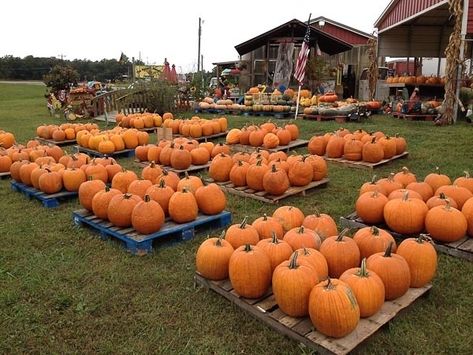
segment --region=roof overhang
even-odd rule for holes
[[[235,48],[240,55],[246,54],[262,46],[267,44],[270,39],[279,38],[294,38],[294,41],[301,43],[306,32],[307,26],[306,24],[296,19],[293,19],[256,37],[235,46]],[[311,26],[310,42],[313,46],[317,42],[321,51],[330,55],[341,53],[351,49],[352,45],[319,30],[318,28]]]
[[[443,57],[445,49],[449,41],[449,37],[453,29],[454,19],[450,17],[449,5],[447,1],[443,1],[416,14],[400,21],[379,31],[378,36],[378,55],[384,57],[388,56],[393,57]],[[395,0],[388,6],[387,10],[393,7]],[[384,14],[378,19],[377,24],[383,19]]]
[[[315,18],[310,21],[311,25],[317,25],[321,20],[331,24],[337,27],[341,28],[345,30],[366,38],[367,40],[375,38],[375,36],[369,34],[338,22],[320,15],[319,17]]]

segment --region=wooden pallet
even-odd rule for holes
[[[231,223],[231,212],[224,211],[217,215],[210,216],[199,214],[196,220],[188,223],[180,224],[174,222],[167,218],[161,229],[157,232],[148,235],[144,235],[137,232],[132,228],[121,228],[113,226],[112,223],[100,219],[85,209],[81,209],[73,212],[73,221],[77,226],[85,225],[99,233],[102,239],[106,239],[113,238],[123,242],[126,249],[133,254],[138,255],[145,255],[153,251],[153,242],[158,240],[171,242],[186,241],[194,238],[197,230],[204,229],[220,229],[225,227]]]
[[[406,114],[397,112],[393,112],[392,115],[397,118],[411,121],[413,120],[434,121],[437,115],[433,114]]]
[[[8,170],[7,172],[1,172],[0,175],[0,179],[3,179],[10,178],[11,174]]]
[[[211,281],[196,273],[194,277],[195,283],[216,292],[278,332],[323,354],[347,354],[379,330],[403,310],[431,289],[432,285],[427,285],[422,288],[410,288],[404,296],[392,301],[386,301],[379,312],[369,318],[361,319],[356,329],[345,337],[337,339],[325,336],[314,329],[309,317],[294,318],[287,315],[280,310],[271,291],[261,298],[257,299],[247,299],[239,296],[233,289],[229,280],[219,281]]]
[[[260,111],[250,111],[251,115],[260,117],[263,116],[271,116],[278,119],[282,119],[290,117],[290,116],[294,114],[290,112],[274,112],[270,111],[266,112]]]
[[[279,203],[279,201],[291,196],[298,195],[305,196],[307,191],[315,188],[321,186],[326,185],[329,181],[328,177],[319,181],[314,181],[309,184],[305,186],[298,187],[292,186],[282,195],[278,196],[272,195],[264,191],[256,191],[246,186],[241,187],[237,187],[229,181],[225,182],[216,182],[223,190],[231,194],[250,198],[268,203]],[[213,183],[214,179],[209,178],[204,180],[207,183]]]
[[[379,162],[375,163],[371,163],[362,161],[353,161],[341,158],[331,158],[324,156],[325,160],[334,163],[342,165],[349,167],[358,168],[366,168],[373,169],[382,166],[391,162],[398,159],[407,157],[409,153],[408,152],[404,152],[404,153],[397,155],[396,155],[389,159],[384,159]]]
[[[146,127],[139,129],[139,131],[143,131],[149,133],[156,133],[156,131],[157,127]]]
[[[167,166],[163,166],[166,170],[175,172],[175,173],[179,175],[183,175],[187,172],[189,174],[209,168],[210,164],[210,162],[206,163],[208,164],[200,165],[192,165],[187,169],[182,169],[184,170],[179,169],[175,169],[171,167]],[[135,159],[135,163],[139,166],[143,168],[147,166],[149,166],[149,162],[140,162],[136,160]]]
[[[347,115],[329,116],[325,116],[317,114],[318,115],[307,114],[303,114],[303,119],[308,120],[315,120],[320,122],[325,121],[329,121],[334,120],[338,122],[339,123],[343,123],[347,121],[348,117]]]
[[[473,262],[473,238],[466,236],[465,237],[455,242],[449,243],[442,243],[435,240],[435,247],[437,251],[446,254],[456,257],[462,258]],[[354,228],[363,228],[369,226],[362,219],[357,216],[356,212],[354,212],[349,215],[345,217],[340,217],[340,224],[345,227]],[[394,238],[400,241],[408,237],[404,235],[389,230],[389,227],[384,224],[382,225],[377,225],[378,227],[386,230],[393,235]]]
[[[54,208],[60,206],[60,201],[73,198],[77,196],[77,192],[72,192],[64,190],[54,194],[47,194],[34,188],[21,183],[15,181],[11,181],[11,186],[12,190],[23,193],[26,196],[31,199],[33,198],[38,200],[42,202],[43,206],[49,208]]]
[[[307,146],[309,140],[298,139],[293,141],[288,145],[282,146],[281,146],[271,149],[266,149],[259,147],[262,149],[266,150],[270,152],[274,152],[283,151],[287,152],[294,149],[302,147]],[[257,148],[249,145],[237,144],[231,144],[233,145],[229,145],[231,150],[234,152],[245,152],[250,153],[254,152]]]
[[[211,140],[216,139],[221,137],[225,137],[227,135],[228,131],[224,131],[226,132],[222,132],[215,134],[207,136],[197,137],[199,138],[193,138],[188,136],[186,137],[180,134],[173,134],[173,138],[182,137],[197,140],[198,142],[202,142],[206,140]]]
[[[135,152],[135,149],[127,149],[119,151],[117,151],[111,154],[105,154],[98,152],[98,151],[86,148],[77,145],[73,147],[73,148],[80,152],[86,153],[86,154],[90,156],[101,157],[107,157],[105,156],[112,157],[130,157],[134,156]]]
[[[67,140],[59,141],[55,141],[51,139],[46,139],[38,137],[35,137],[35,140],[39,141],[40,143],[49,145],[49,144],[53,145],[62,146],[77,144],[77,143],[76,139]]]
[[[198,108],[200,109],[195,109],[194,113],[199,113],[216,114],[224,114],[227,112],[225,112],[226,110],[208,109],[202,109]]]

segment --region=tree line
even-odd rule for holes
[[[52,57],[35,57],[31,55],[22,58],[9,55],[0,58],[0,79],[5,80],[43,80],[43,77],[51,72],[52,68],[57,65],[70,67],[76,70],[79,75],[79,81],[88,80],[106,81],[109,80],[113,81],[122,79],[124,75],[131,76],[132,64],[126,55],[122,54],[119,60],[115,59],[103,59],[98,61],[94,61],[86,59],[79,59],[69,60]],[[134,64],[144,64],[142,61],[138,61]]]

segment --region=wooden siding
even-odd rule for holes
[[[324,26],[320,29],[324,32],[327,33],[352,45],[363,45],[367,43],[368,39],[364,36],[362,36],[356,33],[337,26],[330,23],[326,22]]]

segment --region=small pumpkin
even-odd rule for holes
[[[291,256],[293,252],[293,249],[290,244],[283,240],[279,240],[275,232],[272,232],[271,238],[261,239],[256,245],[264,251],[268,256],[271,262],[271,271],[273,272],[277,266],[281,264],[284,261],[288,260]]]
[[[355,204],[356,214],[366,223],[371,224],[375,224],[383,222],[384,218],[384,210],[385,206],[388,202],[388,198],[384,195],[377,191],[372,192],[366,192],[359,196]]]
[[[246,162],[240,160],[235,164],[234,164],[230,171],[229,176],[230,181],[236,186],[238,187],[245,186],[247,185],[246,178],[250,165]]]
[[[259,242],[260,239],[257,230],[251,225],[247,224],[248,217],[246,216],[240,224],[234,224],[229,227],[226,232],[225,238],[233,247],[235,249],[246,244],[255,245]]]
[[[300,227],[295,227],[285,233],[283,240],[287,242],[291,246],[293,250],[297,250],[297,249],[306,247],[311,248],[318,250],[321,244],[321,239],[318,234],[314,231],[301,225]]]
[[[153,185],[151,181],[148,180],[138,179],[133,181],[129,184],[127,191],[127,193],[136,195],[143,199],[146,194],[146,191]]]
[[[152,182],[155,182],[158,177],[162,174],[162,170],[160,166],[158,165],[153,161],[151,161],[151,163],[147,166],[143,168],[141,175],[142,178],[148,180]]]
[[[275,219],[280,222],[285,232],[297,227],[301,226],[305,217],[303,213],[299,208],[292,206],[281,206],[275,210],[272,216]]]
[[[229,180],[229,175],[231,170],[233,166],[233,162],[232,158],[228,155],[221,153],[213,159],[210,165],[209,170],[209,176],[217,182],[224,182]]]
[[[268,217],[265,213],[263,217],[257,218],[251,225],[257,230],[260,240],[271,238],[273,233],[275,233],[277,238],[282,239],[284,235],[284,231],[282,226],[280,222],[276,219],[272,217]]]
[[[299,254],[295,251],[290,260],[281,262],[274,271],[272,279],[272,288],[274,296],[279,307],[284,313],[292,317],[302,317],[308,315],[309,297],[312,289],[318,282],[318,275],[312,268],[303,264],[299,264],[297,258]]]
[[[100,180],[88,180],[80,185],[78,193],[79,201],[82,206],[87,210],[92,211],[92,200],[96,193],[100,191],[105,189],[105,183]]]
[[[467,171],[463,171],[465,175],[456,179],[453,184],[457,186],[463,187],[468,189],[469,191],[473,193],[473,179]]]
[[[363,145],[362,154],[362,160],[368,162],[373,163],[377,163],[384,159],[384,153],[383,146],[378,142],[377,142],[375,137],[373,137],[370,142],[368,142]]]
[[[395,174],[393,178],[396,182],[400,183],[404,188],[411,183],[413,183],[417,182],[416,176],[412,173],[410,171],[407,167],[403,167],[401,171]]]
[[[196,256],[196,270],[204,277],[211,280],[223,280],[228,278],[229,261],[234,250],[230,243],[224,239],[225,232],[224,232],[218,237],[207,238],[198,248]]]
[[[311,321],[315,328],[321,333],[329,337],[340,338],[349,334],[357,327],[360,317],[360,309],[351,289],[346,283],[337,279],[332,279],[328,279],[319,283],[312,289],[309,299],[309,313]]]
[[[290,185],[289,179],[287,173],[282,169],[278,169],[273,165],[270,170],[265,173],[263,177],[263,187],[265,191],[272,195],[278,196],[283,194],[286,192]]]
[[[145,194],[150,196],[150,198],[158,202],[166,216],[169,215],[168,206],[169,208],[169,201],[175,191],[170,186],[166,185],[165,180],[161,179],[158,184],[153,185],[147,189]]]
[[[399,199],[394,199],[387,202],[384,208],[384,219],[391,230],[403,234],[413,234],[422,232],[424,228],[424,222],[428,209],[423,200],[409,197],[409,192],[405,192],[404,196]]]
[[[134,229],[138,232],[142,234],[150,234],[159,231],[164,223],[165,217],[164,212],[159,203],[153,200],[151,200],[149,195],[144,195],[144,199],[136,204],[132,211],[131,218],[131,223]],[[148,181],[147,179],[142,181]]]
[[[319,277],[319,282],[327,279],[328,275],[328,265],[326,260],[322,253],[316,249],[310,248],[306,248],[305,247],[294,251],[298,253],[298,259],[301,264],[306,264],[312,267],[315,271]]]
[[[377,191],[386,196],[387,196],[386,190],[379,184],[377,182],[377,176],[373,174],[371,181],[363,183],[361,187],[359,192],[359,196],[366,192],[372,192]]]
[[[202,186],[198,188],[195,192],[195,196],[198,206],[199,210],[203,213],[207,215],[213,215],[221,213],[225,209],[227,201],[225,195],[222,190],[217,184],[211,183],[206,186]]]
[[[390,244],[384,253],[382,252],[371,255],[367,260],[367,267],[378,275],[383,282],[385,289],[385,300],[392,300],[402,296],[408,291],[410,284],[410,269],[406,260],[400,255],[392,253],[392,244]]]
[[[255,164],[249,166],[246,175],[246,183],[249,188],[258,191],[264,191],[263,180],[264,176],[269,169],[267,165],[262,163],[262,160],[258,160]]]
[[[463,238],[466,234],[468,226],[467,220],[464,214],[459,210],[450,206],[449,202],[444,206],[438,206],[434,207],[428,211],[425,217],[425,228],[433,239],[447,243],[454,242]]]
[[[458,210],[458,206],[455,200],[451,199],[448,197],[442,192],[437,196],[437,195],[433,196],[427,200],[426,204],[429,209],[429,210],[434,207],[437,206],[443,206],[447,205],[448,202],[452,208],[457,208]]]
[[[94,215],[103,220],[108,220],[108,206],[111,200],[114,196],[123,194],[119,190],[115,189],[111,189],[106,186],[104,190],[97,192],[92,199],[92,211]]]
[[[310,162],[306,160],[306,156],[301,159],[296,161],[289,169],[288,177],[289,181],[292,186],[304,186],[309,184],[313,179],[313,170],[312,166]]]
[[[441,174],[439,167],[436,167],[435,172],[429,174],[425,177],[424,182],[428,183],[432,188],[435,193],[437,191],[439,187],[446,185],[451,185],[451,180],[447,175],[443,174]]]
[[[434,278],[437,268],[437,253],[431,238],[424,234],[422,234],[416,238],[408,238],[402,241],[398,247],[397,254],[403,257],[409,265],[410,275],[410,287],[418,288],[427,285]]]
[[[184,223],[192,221],[196,219],[198,214],[198,207],[197,202],[194,196],[191,192],[186,189],[182,191],[177,191],[173,194],[169,200],[168,210],[170,218],[175,222],[180,223]]]
[[[456,204],[458,205],[458,209],[462,209],[463,205],[469,198],[473,197],[473,193],[469,190],[467,188],[455,185],[445,185],[440,187],[435,191],[435,195],[440,195],[438,194],[443,193],[451,199],[455,200]]]
[[[268,289],[271,282],[271,263],[269,258],[263,250],[256,246],[245,244],[236,249],[230,258],[229,265],[229,278],[236,293],[245,298],[260,298]]]
[[[123,169],[122,171],[118,173],[113,177],[111,187],[116,189],[122,192],[122,193],[126,193],[128,191],[128,187],[131,183],[131,182],[136,180],[138,179],[137,174],[130,170]]]
[[[362,259],[367,258],[372,255],[379,252],[385,251],[389,244],[393,242],[393,252],[396,252],[396,244],[394,239],[391,234],[383,229],[373,226],[371,227],[365,227],[360,229],[354,234],[353,239],[359,247],[360,251],[360,255]]]
[[[329,276],[331,277],[338,278],[343,272],[360,264],[360,251],[355,241],[351,238],[344,235],[348,232],[347,228],[338,235],[326,238],[321,244],[320,251],[324,256],[326,258],[329,270]]]
[[[130,227],[132,224],[132,213],[135,206],[143,200],[139,196],[126,193],[118,195],[112,197],[108,205],[107,214],[109,221],[114,225],[118,227]]]
[[[86,178],[86,174],[80,169],[71,168],[69,169],[65,169],[62,176],[64,188],[68,191],[78,191],[81,184],[85,182],[87,180]]]
[[[385,295],[385,290],[383,282],[379,276],[374,272],[366,268],[366,258],[363,258],[360,267],[352,268],[347,270],[340,276],[340,280],[346,283],[352,290],[360,309],[360,318],[366,318],[375,314],[380,310],[384,303]]]
[[[310,229],[316,232],[320,237],[322,241],[326,238],[330,236],[338,235],[338,230],[335,222],[331,216],[327,214],[321,213],[315,207],[314,214],[308,215],[304,218],[302,225],[305,227]]]
[[[190,192],[195,193],[197,189],[203,186],[203,183],[200,177],[196,176],[189,176],[186,170],[184,178],[182,178],[179,182],[177,186],[177,191],[181,191],[185,188],[187,188]]]

